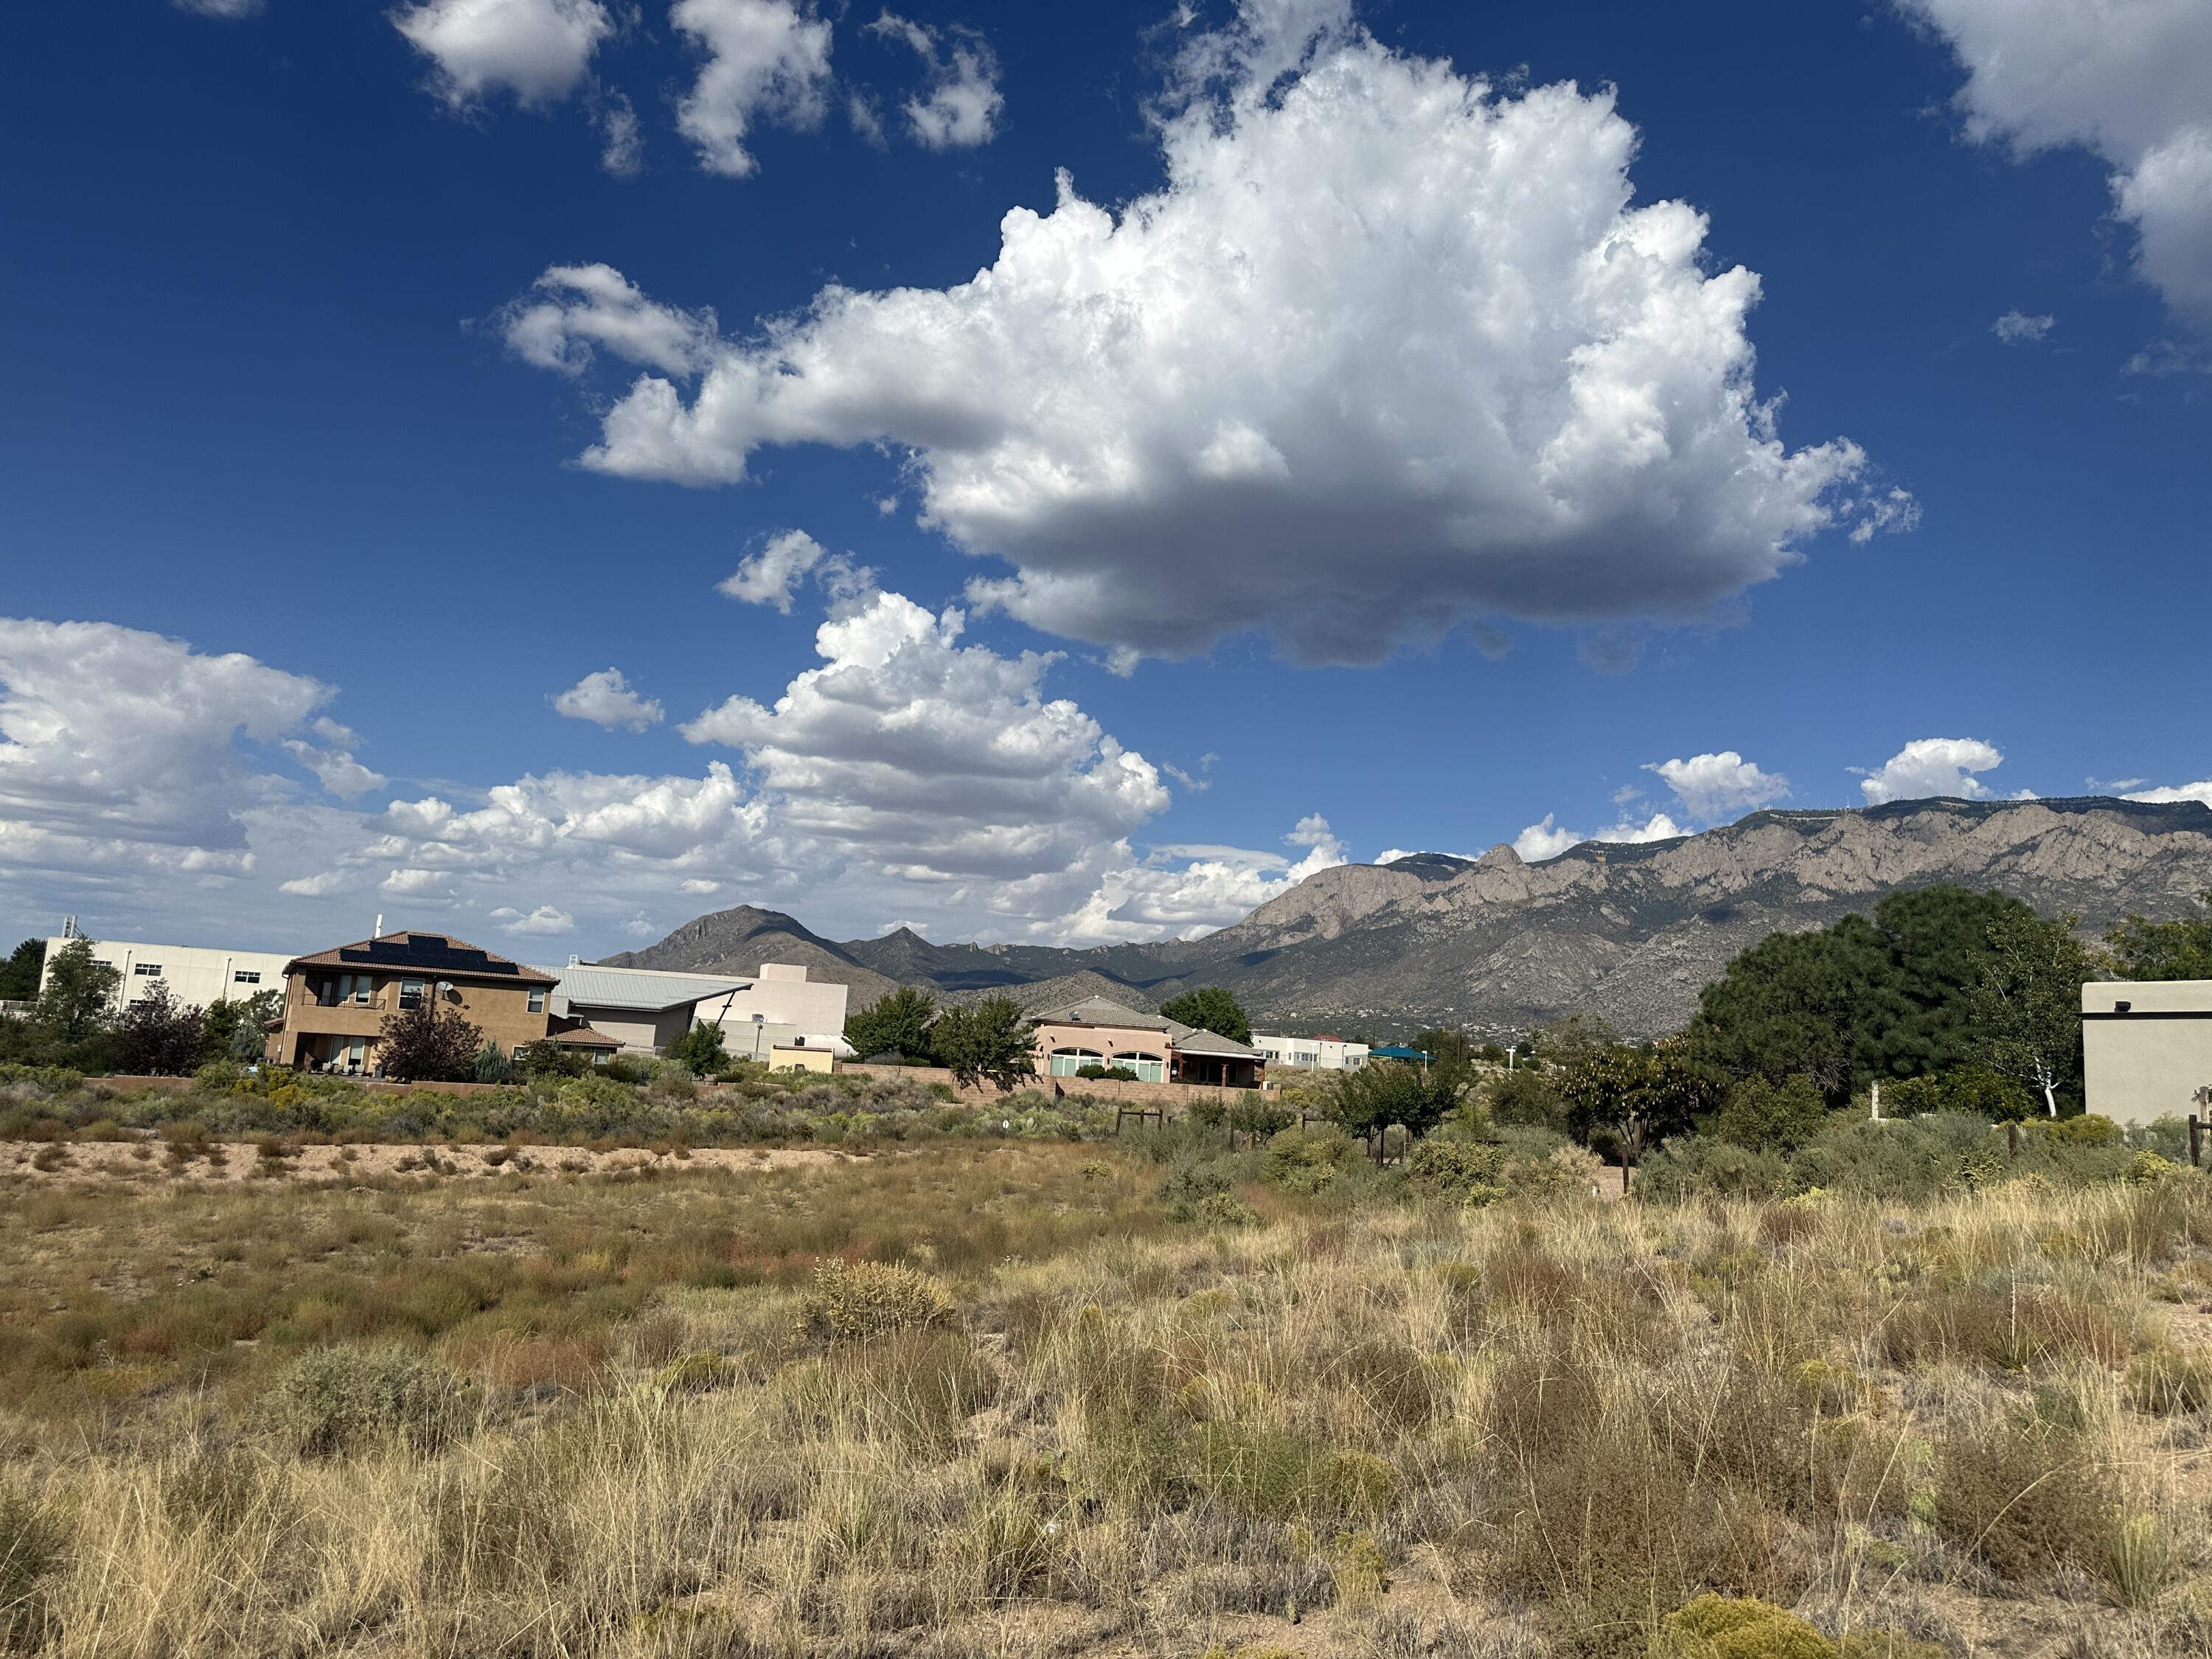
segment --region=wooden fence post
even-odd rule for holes
[[[2017,1121],[2008,1120],[2006,1125],[2008,1155],[2016,1161],[2019,1153],[2019,1127]]]
[[[2191,1114],[2187,1118],[2189,1158],[2191,1167],[2200,1167],[2203,1119],[2199,1114]]]

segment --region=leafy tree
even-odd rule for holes
[[[1251,1036],[1250,1020],[1232,994],[1226,989],[1218,986],[1198,988],[1161,1004],[1159,1012],[1166,1018],[1212,1032],[1240,1043],[1249,1043]]]
[[[1381,1060],[1331,1076],[1328,1104],[1333,1115],[1354,1134],[1367,1135],[1396,1123],[1419,1137],[1462,1108],[1468,1098],[1468,1074],[1455,1068],[1424,1066],[1418,1062]]]
[[[1850,1097],[1854,1074],[1854,1039],[1862,991],[1850,959],[1856,938],[1819,933],[1771,934],[1733,959],[1720,979],[1705,987],[1687,1035],[1699,1060],[1737,1079],[1758,1077],[1777,1085],[1793,1076],[1808,1076],[1826,1100],[1839,1105]],[[1870,933],[1870,926],[1856,917],[1845,919]]]
[[[2033,916],[2027,905],[2004,895],[1940,884],[1886,896],[1875,907],[1874,938],[1855,929],[1844,936],[1857,942],[1856,952],[1846,947],[1845,965],[1862,988],[1854,1054],[1856,1081],[1946,1073],[1971,1063],[1976,1043],[1973,994],[1991,955],[1990,927]],[[1843,934],[1852,918],[1832,931]]]
[[[2075,937],[2075,915],[2049,921],[2031,915],[2002,920],[1990,928],[1992,956],[1975,991],[1974,1007],[1982,1027],[1981,1057],[1992,1069],[2018,1079],[2041,1097],[2049,1116],[2058,1115],[2057,1091],[2079,1079],[2081,1064],[2080,987],[2094,975],[2088,951]]]
[[[930,1030],[933,1057],[952,1071],[962,1084],[973,1086],[988,1079],[1003,1091],[1035,1074],[1034,1051],[1028,1018],[1011,996],[994,995],[970,1007],[949,1006]]]
[[[267,1048],[264,1024],[282,1010],[283,993],[270,988],[241,1000],[220,999],[208,1006],[204,1015],[202,1054],[204,1062],[226,1060],[246,1061],[260,1059]]]
[[[1815,1136],[1826,1123],[1827,1108],[1809,1079],[1797,1076],[1778,1085],[1755,1076],[1735,1084],[1711,1127],[1720,1137],[1752,1152],[1792,1152]]]
[[[848,1016],[844,1036],[858,1056],[864,1060],[880,1054],[896,1054],[906,1058],[919,1058],[929,1053],[929,1028],[937,1013],[934,1000],[927,992],[911,987],[902,987]]]
[[[2106,933],[2106,945],[2117,976],[2127,980],[2154,981],[2212,979],[2212,911],[2164,922],[2153,922],[2134,913]],[[2212,908],[2212,890],[2199,895],[2201,903]]]
[[[1498,1124],[1534,1126],[1564,1133],[1567,1126],[1567,1106],[1551,1075],[1530,1069],[1516,1069],[1492,1077],[1486,1090],[1490,1118]]]
[[[0,966],[0,1000],[30,1002],[38,998],[45,957],[45,940],[34,938],[23,939]]]
[[[701,1022],[694,1024],[677,1042],[668,1046],[666,1057],[682,1063],[696,1076],[710,1076],[727,1068],[729,1062],[720,1027],[714,1023]]]
[[[117,1071],[130,1075],[176,1076],[190,1074],[203,1063],[204,1014],[199,1007],[179,1003],[165,982],[155,979],[144,994],[132,1001],[112,1024],[112,1064]]]
[[[1711,1074],[1699,1065],[1686,1044],[1678,1039],[1641,1050],[1624,1045],[1588,1049],[1562,1068],[1556,1086],[1566,1103],[1568,1132],[1588,1145],[1605,1137],[1613,1140],[1625,1158],[1638,1158],[1647,1146],[1692,1128],[1694,1117],[1707,1108],[1717,1092]]]
[[[417,1005],[385,1016],[375,1059],[384,1075],[400,1080],[473,1081],[477,1057],[485,1040],[482,1029],[455,1014],[440,1014],[435,994],[421,999]]]
[[[92,957],[93,940],[77,938],[68,942],[54,957],[46,975],[46,985],[39,997],[35,1018],[56,1039],[73,1043],[106,1028],[121,979],[118,969]]]

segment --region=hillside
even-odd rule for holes
[[[1542,864],[1525,865],[1504,844],[1473,861],[1437,854],[1322,871],[1230,927],[1198,940],[1083,949],[933,945],[905,929],[878,939],[830,943],[782,915],[745,908],[700,918],[655,945],[610,961],[669,968],[750,969],[762,960],[805,961],[822,976],[853,985],[856,1004],[904,981],[962,1001],[1003,989],[1033,1007],[1095,992],[1148,1007],[1197,983],[1229,985],[1261,1026],[1328,1027],[1385,1036],[1439,1022],[1503,1036],[1572,1012],[1599,1012],[1626,1033],[1645,1036],[1676,1028],[1695,1010],[1698,992],[1733,955],[1769,932],[1824,927],[1894,890],[1946,881],[2008,892],[2047,913],[2077,912],[2091,933],[2134,910],[2159,918],[2179,914],[2212,884],[2212,812],[2194,803],[2157,805],[2087,798],[2037,802],[1912,801],[1859,810],[1765,811],[1701,835],[1640,845],[1585,843]]]

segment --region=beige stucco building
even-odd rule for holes
[[[696,1024],[717,1025],[729,1056],[768,1064],[779,1048],[802,1048],[833,1055],[842,1049],[848,991],[843,985],[811,981],[804,964],[763,963],[754,975],[696,973],[599,965],[574,961],[559,971],[551,1006],[555,1013],[583,1018],[597,1030],[619,1038],[626,1053],[663,1053]]]
[[[2212,1085],[2212,981],[2094,981],[2081,986],[2086,1109],[2120,1123],[2139,1123],[2205,1110],[2194,1099],[2198,1090]]]
[[[380,1070],[377,1050],[386,1017],[430,1003],[441,1016],[450,1013],[481,1028],[487,1041],[511,1056],[554,1035],[550,1002],[555,976],[444,934],[404,931],[289,960],[281,1027],[270,1036],[269,1059],[294,1067],[374,1075]],[[570,1028],[554,1038],[580,1047],[592,1047],[590,1036]]]
[[[1084,1066],[1127,1068],[1140,1081],[1170,1081],[1242,1088],[1259,1086],[1266,1060],[1259,1049],[1215,1033],[1094,997],[1035,1015],[1033,1036],[1036,1070],[1040,1075],[1074,1078]]]
[[[118,1010],[141,999],[157,985],[165,987],[178,1004],[204,1008],[219,1000],[246,1001],[259,993],[283,989],[289,956],[282,953],[109,940],[89,941],[94,959],[116,968],[119,976],[115,1001]],[[50,972],[57,956],[77,937],[66,934],[46,940],[46,972]]]

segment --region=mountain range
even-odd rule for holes
[[[1680,1028],[1730,957],[1769,933],[1823,927],[1895,890],[1945,882],[2010,893],[2045,914],[2076,913],[2088,935],[2134,912],[2161,920],[2187,912],[2212,884],[2212,811],[2196,802],[2151,804],[2090,797],[2036,801],[1918,800],[1833,811],[1765,811],[1701,834],[1640,844],[1586,842],[1540,863],[1526,863],[1503,843],[1473,859],[1424,852],[1383,865],[1342,865],[1314,874],[1231,926],[1198,939],[1090,947],[932,943],[904,927],[876,939],[831,942],[785,914],[745,906],[698,917],[648,948],[606,958],[610,964],[749,973],[763,961],[804,963],[817,977],[849,985],[858,1006],[903,983],[961,1003],[1002,992],[1036,1009],[1096,994],[1146,1009],[1203,983],[1228,986],[1260,1027],[1387,1038],[1441,1024],[1502,1039],[1559,1016],[1589,1011],[1639,1038]]]

